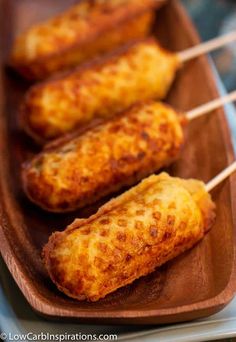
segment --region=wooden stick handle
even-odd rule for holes
[[[206,184],[206,190],[209,192],[220,183],[228,177],[234,172],[236,171],[236,161],[233,162],[233,163],[226,168],[220,173],[210,181]]]
[[[212,101],[202,105],[186,113],[186,117],[189,121],[208,113],[230,102],[236,101],[236,91],[234,91],[222,97],[216,99]]]
[[[210,52],[234,41],[236,41],[236,31],[234,31],[230,33],[213,39],[208,41],[209,42],[202,43],[198,45],[185,50],[178,53],[177,54],[179,58],[182,62],[185,62],[206,53]]]

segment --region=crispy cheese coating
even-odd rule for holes
[[[25,130],[31,135],[39,140],[45,140],[54,138],[81,127],[94,119],[111,117],[116,113],[124,110],[138,101],[142,101],[152,99],[161,99],[165,97],[175,75],[176,69],[181,65],[176,55],[163,50],[154,40],[150,39],[135,44],[124,52],[109,60],[102,64],[95,65],[83,70],[78,70],[58,79],[52,80],[32,87],[26,95],[25,99],[22,106],[22,117]]]
[[[128,111],[87,131],[83,134],[62,143],[55,143],[53,148],[47,149],[26,164],[23,170],[23,181],[25,192],[31,200],[46,210],[58,212],[69,211],[82,207],[99,199],[104,196],[120,189],[126,185],[131,185],[160,168],[169,164],[177,158],[183,142],[182,116],[177,113],[171,108],[163,103],[151,101],[147,103],[136,105]]]
[[[29,79],[42,79],[57,71],[71,68],[92,57],[110,51],[118,46],[133,40],[143,38],[150,32],[150,28],[154,17],[154,13],[153,9],[160,6],[161,1],[149,0],[86,0],[73,6],[63,13],[47,21],[34,26],[20,35],[16,40],[13,47],[11,58],[11,64],[22,74]]]
[[[104,205],[96,214],[87,219],[76,219],[64,232],[57,232],[52,235],[44,248],[43,254],[46,267],[52,280],[60,290],[69,296],[81,300],[96,301],[119,288],[133,282],[134,280],[151,272],[158,267],[190,248],[200,240],[209,229],[214,219],[214,205],[202,182],[195,180],[184,180],[172,177],[162,172],[159,176],[153,175],[141,182],[140,184]]]

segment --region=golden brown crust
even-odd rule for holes
[[[214,215],[215,207],[202,182],[195,180],[184,180],[170,177],[165,172],[157,176],[151,176],[143,181],[138,185],[101,207],[97,213],[89,218],[76,220],[64,231],[55,233],[51,236],[43,251],[43,256],[46,267],[52,280],[60,290],[69,296],[77,299],[95,301],[123,286],[132,282],[136,279],[149,273],[159,266],[190,248],[199,241],[210,228]]]
[[[125,110],[131,105],[138,101],[143,101],[153,99],[159,99],[165,97],[168,90],[172,82],[176,71],[180,66],[180,62],[177,56],[161,48],[154,39],[149,39],[134,44],[120,53],[107,60],[93,64],[86,68],[80,68],[64,76],[33,86],[28,92],[23,102],[21,110],[22,124],[27,133],[40,140],[49,140],[65,134],[76,129],[86,125],[94,119],[111,117],[116,113]]]
[[[93,1],[84,1],[79,4],[73,6],[63,13],[43,23],[34,26],[17,38],[13,47],[11,58],[11,65],[15,67],[23,76],[29,79],[42,79],[60,70],[65,70],[73,67],[96,55],[110,51],[117,47],[134,39],[145,37],[150,31],[150,27],[154,16],[153,9],[159,6],[163,1],[146,0],[142,1],[134,0],[108,0],[104,1],[98,0]]]
[[[91,203],[106,195],[118,190],[127,185],[132,185],[149,174],[169,164],[178,157],[183,141],[183,133],[178,114],[170,107],[162,103],[152,101],[145,103],[139,104],[120,115],[64,143],[54,143],[54,148],[48,148],[24,166],[22,178],[25,192],[31,200],[43,208],[50,211],[61,212],[71,211]]]

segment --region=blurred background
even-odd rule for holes
[[[194,22],[203,41],[208,40],[217,36],[231,31],[236,29],[236,0],[181,0],[187,9]],[[235,43],[212,54],[213,59],[216,65],[216,67],[227,90],[231,90],[236,89],[236,76],[235,72],[236,68],[236,45]]]

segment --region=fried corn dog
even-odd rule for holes
[[[96,214],[87,219],[76,219],[65,231],[53,233],[43,251],[43,255],[46,267],[51,278],[58,288],[68,296],[81,300],[97,301],[119,288],[131,283],[136,279],[149,273],[166,262],[194,246],[206,233],[212,225],[215,215],[215,206],[201,181],[195,180],[185,180],[171,177],[164,172],[159,175],[152,175],[133,188],[101,207]]]
[[[135,44],[124,52],[112,58],[105,62],[90,67],[86,69],[74,71],[68,75],[40,84],[33,86],[26,95],[21,108],[21,115],[23,127],[29,135],[42,142],[57,137],[81,127],[94,119],[111,117],[116,113],[124,110],[138,101],[143,101],[151,99],[161,99],[165,97],[172,82],[176,71],[180,66],[180,61],[176,55],[162,49],[154,39],[149,39]]]
[[[63,13],[43,23],[34,26],[19,36],[16,40],[13,47],[10,64],[21,73],[25,77],[29,79],[42,79],[50,75],[55,72],[71,68],[92,57],[112,50],[118,46],[133,40],[143,38],[150,32],[150,28],[154,17],[154,9],[160,6],[165,0],[145,0],[86,0],[73,6]]]
[[[63,142],[55,143],[53,148],[46,149],[40,154],[24,165],[22,176],[24,190],[28,197],[39,206],[49,211],[58,212],[64,212],[74,210],[94,202],[104,196],[118,190],[127,185],[131,185],[157,170],[169,164],[177,158],[183,142],[183,130],[181,124],[184,118],[167,105],[152,101],[137,105],[128,111],[87,131],[83,134]]]

